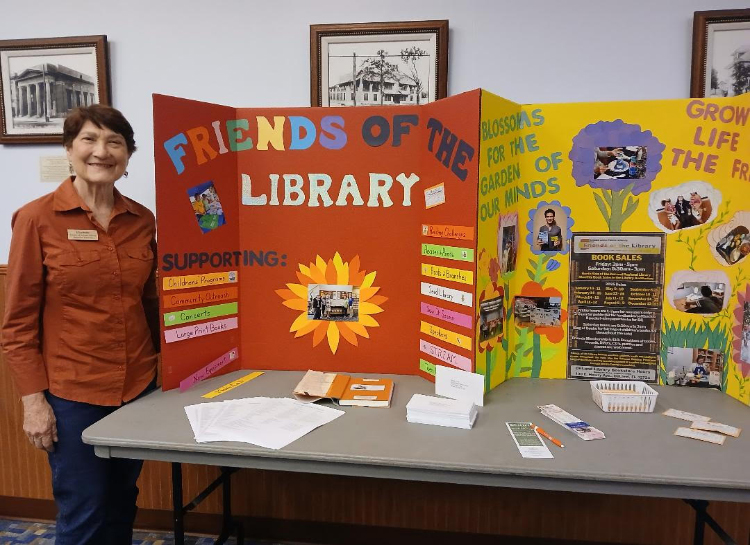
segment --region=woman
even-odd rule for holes
[[[74,110],[64,122],[63,144],[76,175],[64,181],[55,191],[22,207],[12,217],[13,232],[8,267],[5,316],[2,332],[3,351],[24,406],[24,431],[34,447],[46,450],[52,471],[53,492],[58,508],[56,544],[130,544],[138,491],[136,483],[143,462],[119,459],[100,459],[81,439],[82,430],[144,392],[154,383],[159,336],[156,286],[155,231],[154,216],[147,208],[121,195],[113,186],[123,174],[136,147],[131,126],[117,109],[96,105]]]

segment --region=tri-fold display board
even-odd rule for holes
[[[614,103],[520,105],[479,89],[426,105],[344,108],[235,108],[158,95],[154,96],[159,268],[162,305],[162,359],[165,390],[189,379],[242,368],[434,375],[435,365],[446,365],[483,374],[487,390],[512,377],[635,379],[691,387],[716,388],[750,404],[750,275],[745,258],[750,251],[750,127],[750,97]]]

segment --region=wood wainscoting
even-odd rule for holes
[[[627,543],[657,545],[691,543],[694,517],[691,507],[678,500],[467,486],[254,470],[243,470],[233,476],[233,511],[235,515],[266,521],[263,538],[303,540],[290,534],[296,528],[331,528],[330,536],[336,528],[380,528],[390,533],[387,542],[398,543],[397,535],[413,536],[416,531],[475,534],[570,540],[576,542]],[[21,406],[5,365],[0,362],[0,516],[19,516],[33,518],[50,518],[52,512],[50,474],[45,454],[33,448],[23,435]],[[141,490],[139,524],[150,526],[168,526],[172,502],[169,463],[146,462],[139,484]],[[750,531],[750,504],[712,502],[708,511],[738,543],[747,542]],[[219,474],[214,467],[186,465],[184,469],[185,499],[194,497]],[[221,510],[219,494],[213,494],[198,509],[192,520],[205,522],[187,525],[197,530],[214,525]],[[6,266],[0,266],[0,310],[4,309]],[[720,541],[707,529],[706,543],[719,545]]]

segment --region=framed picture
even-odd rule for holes
[[[699,11],[694,13],[691,83],[691,97],[732,96],[750,92],[750,9]]]
[[[60,143],[64,119],[68,112],[78,106],[86,106],[97,103],[110,104],[109,68],[106,35],[34,39],[0,40],[0,106],[1,116],[0,143]]]
[[[311,106],[413,105],[425,104],[447,96],[448,46],[448,20],[434,20],[430,21],[311,25]]]

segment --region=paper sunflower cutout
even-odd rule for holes
[[[381,288],[374,286],[376,271],[368,272],[360,269],[359,255],[345,263],[337,251],[333,258],[326,261],[320,256],[316,256],[316,260],[308,266],[299,263],[296,275],[300,283],[286,283],[287,289],[280,289],[275,291],[283,300],[283,305],[300,313],[293,322],[289,330],[297,338],[312,333],[312,346],[317,346],[326,338],[331,352],[335,354],[342,338],[354,346],[358,346],[358,336],[369,338],[368,328],[380,326],[373,316],[384,311],[381,305],[387,301],[386,297],[377,294]],[[315,285],[350,286],[358,292],[357,317],[355,321],[340,321],[310,318],[310,287]]]

